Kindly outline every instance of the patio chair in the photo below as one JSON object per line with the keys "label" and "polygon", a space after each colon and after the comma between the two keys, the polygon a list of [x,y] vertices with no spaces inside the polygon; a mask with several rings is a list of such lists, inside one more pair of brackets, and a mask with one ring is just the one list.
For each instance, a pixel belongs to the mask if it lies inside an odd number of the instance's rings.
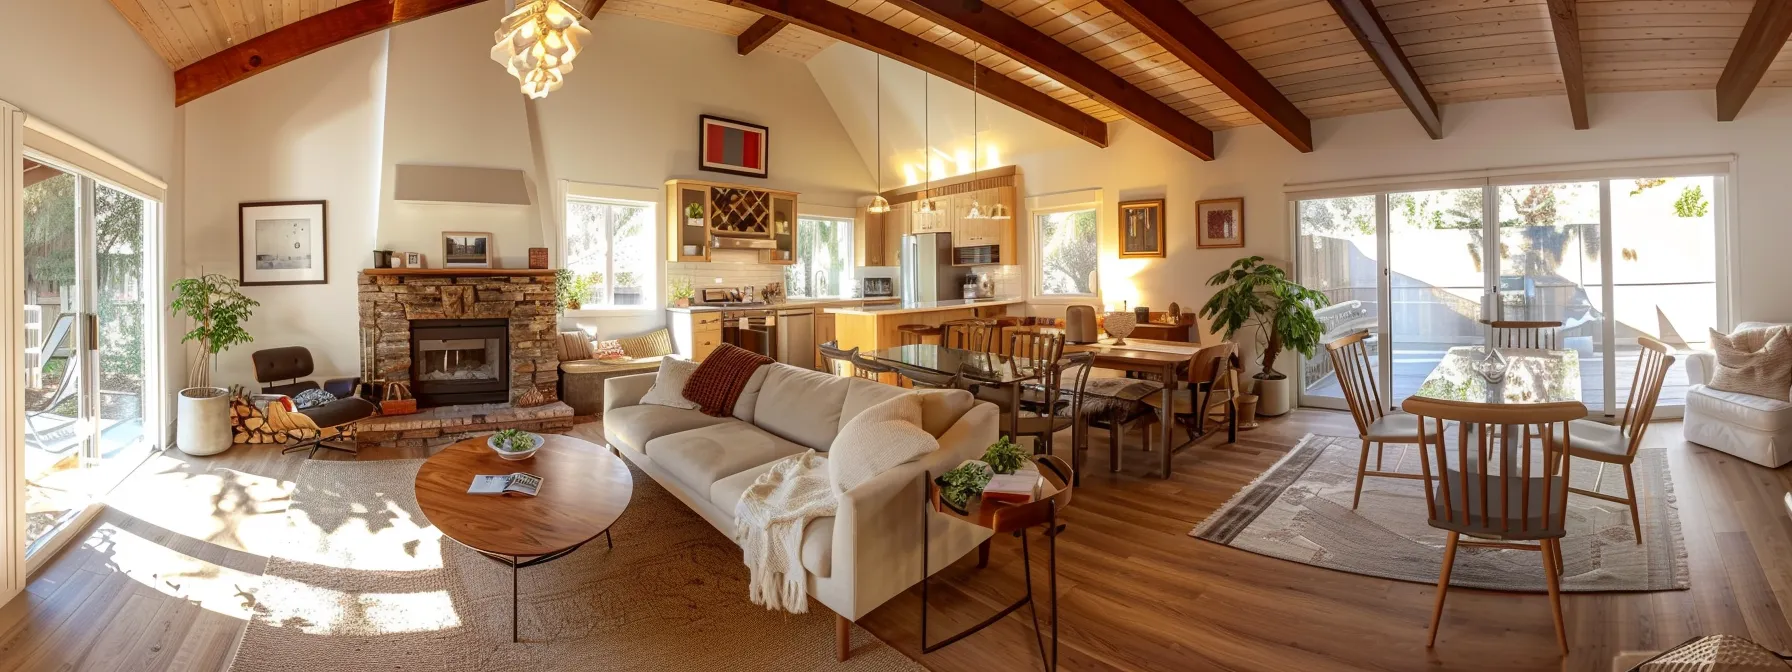
{"label": "patio chair", "polygon": [[1559,347],[1558,331],[1565,325],[1562,321],[1512,321],[1498,320],[1487,323],[1494,329],[1494,347],[1512,348],[1555,349]]}
{"label": "patio chair", "polygon": [[[66,357],[67,367],[57,385],[56,389],[47,402],[35,408],[27,409],[25,416],[27,427],[32,436],[32,440],[42,446],[42,437],[34,419],[51,414],[52,410],[80,392],[77,382],[81,373],[77,357]],[[41,347],[37,349],[36,376],[40,381],[49,361],[56,358],[56,353],[71,344],[67,343],[73,333],[72,328],[76,315],[72,313],[64,313],[59,316]],[[77,443],[71,443],[68,447],[73,447]]]}

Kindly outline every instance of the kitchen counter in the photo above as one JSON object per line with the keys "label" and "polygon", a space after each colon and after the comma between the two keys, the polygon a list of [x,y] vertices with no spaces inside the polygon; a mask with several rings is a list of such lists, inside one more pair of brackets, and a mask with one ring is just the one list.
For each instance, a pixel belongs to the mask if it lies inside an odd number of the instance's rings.
{"label": "kitchen counter", "polygon": [[874,304],[888,304],[893,305],[900,302],[899,299],[887,298],[875,298],[867,299],[852,298],[848,299],[794,299],[775,304],[730,307],[699,305],[694,305],[687,307],[669,307],[668,310],[675,313],[695,313],[731,310],[780,309],[793,308],[835,308],[842,307],[857,308],[868,302]]}
{"label": "kitchen counter", "polygon": [[834,307],[824,308],[825,312],[844,315],[874,315],[879,316],[901,314],[926,313],[1011,305],[1022,303],[1024,299],[1016,298],[992,298],[990,299],[964,299],[908,303],[898,302],[885,305]]}

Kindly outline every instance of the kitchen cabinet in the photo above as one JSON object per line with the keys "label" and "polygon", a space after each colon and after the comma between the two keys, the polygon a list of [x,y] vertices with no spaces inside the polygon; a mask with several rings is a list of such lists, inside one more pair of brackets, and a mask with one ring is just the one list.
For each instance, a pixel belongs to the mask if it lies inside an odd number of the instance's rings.
{"label": "kitchen cabinet", "polygon": [[950,228],[945,219],[950,209],[947,198],[937,198],[934,203],[940,210],[931,214],[921,211],[919,200],[910,204],[910,233],[914,234],[937,233],[950,233]]}
{"label": "kitchen cabinet", "polygon": [[714,248],[757,250],[762,264],[793,265],[799,194],[745,185],[679,179],[666,182],[667,260],[675,262],[709,262]]}
{"label": "kitchen cabinet", "polygon": [[859,226],[854,235],[855,265],[865,267],[891,267],[899,265],[899,254],[902,236],[907,232],[898,223],[899,214],[893,206],[890,212],[882,213],[871,213],[861,207],[858,213]]}
{"label": "kitchen cabinet", "polygon": [[669,312],[669,325],[672,335],[675,350],[693,361],[700,361],[722,344],[722,312],[712,310],[704,311],[674,310]]}
{"label": "kitchen cabinet", "polygon": [[836,318],[834,314],[817,309],[813,323],[814,333],[814,341],[818,346],[815,352],[815,369],[829,371],[825,361],[821,356],[818,344],[830,343],[836,340]]}
{"label": "kitchen cabinet", "polygon": [[760,251],[760,260],[762,264],[780,265],[795,265],[795,256],[796,232],[799,225],[796,208],[796,199],[794,194],[774,194],[771,198],[771,213],[772,225],[771,236],[774,246],[770,249]]}
{"label": "kitchen cabinet", "polygon": [[[945,233],[951,236],[952,262],[957,266],[996,265],[1017,265],[1020,259],[1017,228],[1024,217],[1019,196],[1021,176],[1013,165],[979,171],[975,174],[934,181],[929,186],[917,185],[886,191],[882,195],[894,205],[881,224],[886,237],[883,259],[890,265],[900,265],[901,236],[910,233]],[[971,219],[966,217],[973,201],[985,215],[999,204],[1009,212],[1009,219]],[[923,215],[916,213],[919,204],[930,196],[940,208],[937,214]]]}

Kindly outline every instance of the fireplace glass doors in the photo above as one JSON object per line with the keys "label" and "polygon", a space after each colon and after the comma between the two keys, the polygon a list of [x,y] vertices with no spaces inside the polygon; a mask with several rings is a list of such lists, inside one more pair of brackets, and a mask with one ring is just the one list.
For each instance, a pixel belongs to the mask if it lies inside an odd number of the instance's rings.
{"label": "fireplace glass doors", "polygon": [[503,403],[509,401],[508,322],[502,319],[482,320],[417,320],[412,322],[412,389],[422,406],[485,403]]}

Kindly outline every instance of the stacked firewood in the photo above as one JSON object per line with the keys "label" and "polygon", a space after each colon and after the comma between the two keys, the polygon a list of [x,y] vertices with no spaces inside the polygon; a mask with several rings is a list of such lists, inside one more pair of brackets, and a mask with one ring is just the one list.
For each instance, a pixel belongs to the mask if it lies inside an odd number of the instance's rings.
{"label": "stacked firewood", "polygon": [[[327,438],[345,436],[346,432],[335,428],[319,428],[302,415],[285,412],[283,407],[279,412],[271,414],[256,406],[248,396],[238,396],[232,398],[231,411],[234,443],[255,445],[262,444],[282,445],[315,439],[321,434]],[[270,403],[270,409],[280,401]]]}

